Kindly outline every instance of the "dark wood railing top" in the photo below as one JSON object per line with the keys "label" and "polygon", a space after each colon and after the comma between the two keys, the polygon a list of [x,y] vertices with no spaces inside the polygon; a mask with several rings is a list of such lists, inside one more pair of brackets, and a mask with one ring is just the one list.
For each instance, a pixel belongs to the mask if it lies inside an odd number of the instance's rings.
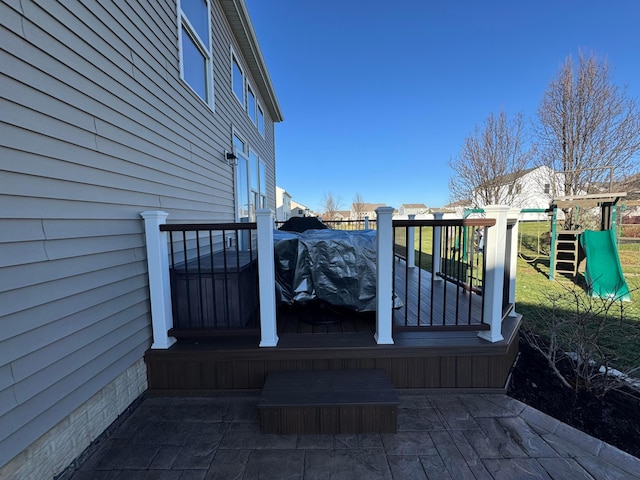
{"label": "dark wood railing top", "polygon": [[248,222],[246,223],[219,223],[177,224],[164,224],[160,225],[160,231],[204,231],[235,230],[253,230],[257,229],[257,222]]}

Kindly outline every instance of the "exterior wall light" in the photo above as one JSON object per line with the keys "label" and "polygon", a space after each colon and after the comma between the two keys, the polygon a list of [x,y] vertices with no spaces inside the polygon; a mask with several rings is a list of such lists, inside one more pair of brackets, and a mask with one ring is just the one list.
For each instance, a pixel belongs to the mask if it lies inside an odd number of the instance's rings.
{"label": "exterior wall light", "polygon": [[236,166],[237,164],[237,157],[234,153],[226,151],[225,152],[225,159],[230,166]]}

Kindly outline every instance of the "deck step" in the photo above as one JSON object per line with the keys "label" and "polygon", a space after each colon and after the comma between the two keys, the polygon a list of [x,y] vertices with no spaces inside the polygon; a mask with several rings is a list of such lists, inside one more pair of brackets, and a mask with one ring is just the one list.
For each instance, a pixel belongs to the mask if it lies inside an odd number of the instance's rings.
{"label": "deck step", "polygon": [[276,371],[268,373],[258,405],[262,433],[293,434],[383,433],[397,433],[397,408],[399,401],[394,387],[386,371],[379,369],[356,369],[350,370],[296,371]]}

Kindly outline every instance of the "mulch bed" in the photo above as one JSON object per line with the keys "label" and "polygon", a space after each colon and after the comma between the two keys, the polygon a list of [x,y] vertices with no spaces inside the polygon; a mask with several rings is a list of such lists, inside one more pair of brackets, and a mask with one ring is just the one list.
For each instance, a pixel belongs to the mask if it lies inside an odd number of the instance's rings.
{"label": "mulch bed", "polygon": [[508,391],[509,395],[561,421],[608,443],[635,456],[640,458],[640,392],[628,388],[618,391],[610,391],[602,399],[584,390],[576,391],[566,388],[553,374],[545,358],[520,338],[520,355],[513,369]]}

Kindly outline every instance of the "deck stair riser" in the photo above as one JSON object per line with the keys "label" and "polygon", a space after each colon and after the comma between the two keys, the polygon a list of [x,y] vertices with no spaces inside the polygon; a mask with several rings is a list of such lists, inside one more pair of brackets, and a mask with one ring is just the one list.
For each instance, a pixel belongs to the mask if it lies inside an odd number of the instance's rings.
{"label": "deck stair riser", "polygon": [[275,371],[268,374],[258,405],[262,433],[293,434],[390,433],[397,432],[397,407],[399,403],[397,394],[387,373],[381,369],[357,369],[351,370],[297,371]]}

